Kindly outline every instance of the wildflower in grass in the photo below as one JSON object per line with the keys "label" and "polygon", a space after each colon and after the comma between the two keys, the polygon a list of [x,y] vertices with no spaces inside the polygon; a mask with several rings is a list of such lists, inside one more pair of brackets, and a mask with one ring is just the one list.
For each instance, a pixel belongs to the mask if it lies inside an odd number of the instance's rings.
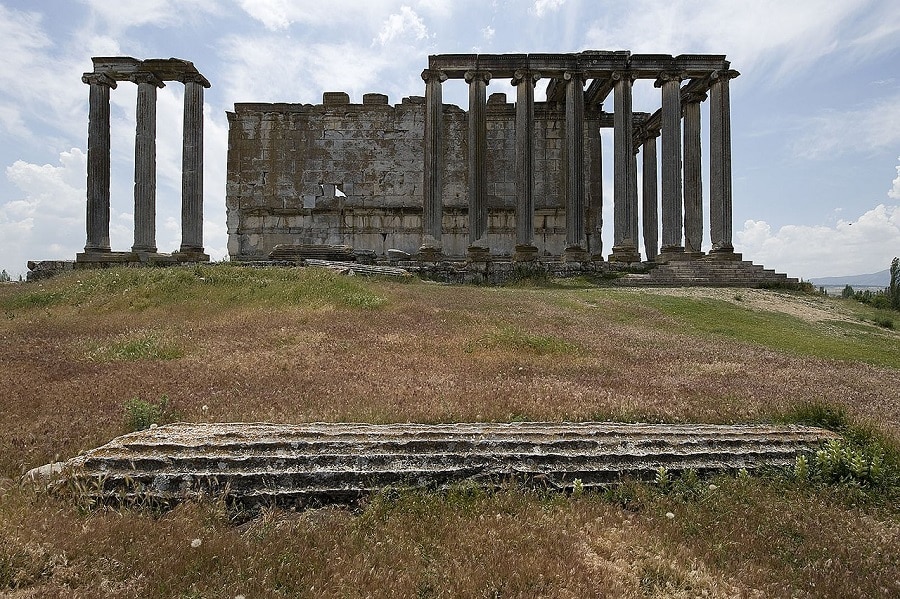
{"label": "wildflower in grass", "polygon": [[667,519],[671,519],[670,520],[675,518],[675,514],[671,512],[667,512],[665,515]]}
{"label": "wildflower in grass", "polygon": [[200,538],[196,538],[191,541],[191,547],[193,548],[197,548],[201,546],[202,545],[202,541]]}

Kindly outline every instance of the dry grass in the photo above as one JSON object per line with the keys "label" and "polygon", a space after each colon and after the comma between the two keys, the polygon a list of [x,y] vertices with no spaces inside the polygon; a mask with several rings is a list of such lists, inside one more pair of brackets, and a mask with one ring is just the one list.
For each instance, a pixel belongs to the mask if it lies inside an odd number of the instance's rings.
{"label": "dry grass", "polygon": [[[576,499],[509,490],[492,495],[462,491],[450,497],[412,493],[382,498],[356,512],[336,508],[298,513],[273,509],[238,527],[217,503],[183,506],[160,516],[142,512],[81,512],[66,502],[13,485],[22,471],[100,444],[123,432],[123,405],[133,397],[156,402],[164,395],[186,421],[444,421],[623,419],[728,422],[768,420],[801,404],[820,403],[843,407],[855,419],[876,424],[892,443],[900,442],[900,377],[893,361],[900,361],[900,334],[859,322],[839,303],[759,291],[680,297],[592,288],[504,289],[347,280],[328,273],[208,270],[82,273],[44,284],[0,287],[0,460],[0,531],[0,592],[19,597],[122,596],[504,596],[886,596],[900,592],[898,506],[845,500],[840,489],[803,488],[787,483],[722,479],[718,491],[689,501],[635,487],[629,510],[593,494]],[[850,359],[829,358],[844,341],[872,346]],[[740,320],[740,327],[697,326],[722,318]],[[779,346],[787,326],[804,344]],[[860,328],[834,329],[836,320]]]}

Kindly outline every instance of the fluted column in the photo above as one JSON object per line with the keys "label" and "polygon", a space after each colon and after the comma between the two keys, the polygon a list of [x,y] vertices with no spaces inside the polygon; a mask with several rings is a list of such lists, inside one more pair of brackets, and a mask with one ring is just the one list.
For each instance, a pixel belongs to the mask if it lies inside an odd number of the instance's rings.
{"label": "fluted column", "polygon": [[583,86],[584,82],[580,73],[566,72],[563,77],[566,82],[565,150],[566,154],[566,241],[567,248],[583,250],[585,246],[584,213],[584,156],[583,151],[584,137],[583,133],[584,121],[584,97]]}
{"label": "fluted column", "polygon": [[534,89],[536,81],[540,79],[540,73],[525,71],[516,71],[512,83],[517,88],[516,116],[516,140],[515,144],[517,204],[516,219],[516,242],[518,246],[532,246],[534,234],[534,154],[533,150],[534,136]]}
{"label": "fluted column", "polygon": [[602,237],[603,179],[601,125],[599,113],[603,111],[601,104],[590,110],[589,115],[586,108],[585,127],[585,146],[588,156],[586,161],[587,167],[585,186],[587,196],[586,225],[587,249],[593,260],[602,261],[603,241]]}
{"label": "fluted column", "polygon": [[684,230],[685,252],[694,257],[701,253],[703,233],[703,219],[701,143],[701,114],[700,105],[702,101],[706,100],[706,94],[693,93],[686,97],[684,107]]}
{"label": "fluted column", "polygon": [[110,252],[109,230],[110,214],[110,90],[117,87],[116,81],[104,74],[85,73],[82,78],[82,82],[89,85],[89,113],[86,196],[86,237],[85,252]]}
{"label": "fluted column", "polygon": [[439,251],[441,247],[443,210],[442,203],[443,153],[442,142],[442,82],[447,79],[447,75],[441,71],[427,69],[422,72],[422,77],[426,84],[425,97],[424,160],[423,193],[423,249]]}
{"label": "fluted column", "polygon": [[135,159],[134,182],[134,244],[131,251],[140,252],[156,252],[155,228],[156,210],[156,111],[157,89],[165,85],[154,74],[147,72],[136,72],[131,78],[138,86],[136,117]]}
{"label": "fluted column", "polygon": [[467,71],[464,76],[469,88],[468,135],[468,180],[469,240],[470,246],[487,247],[485,238],[487,227],[486,136],[486,88],[491,78],[491,73],[480,71]]}
{"label": "fluted column", "polygon": [[642,218],[644,246],[647,260],[652,261],[656,259],[658,255],[659,228],[658,223],[658,185],[657,156],[657,143],[658,131],[647,131],[643,137],[642,154],[643,179],[642,184]]}
{"label": "fluted column", "polygon": [[632,262],[640,260],[635,236],[633,234],[637,227],[636,198],[636,182],[635,161],[633,149],[632,74],[627,72],[617,72],[612,75],[614,83],[614,244],[609,259],[613,261]]}
{"label": "fluted column", "polygon": [[662,102],[661,124],[662,150],[661,204],[662,208],[662,242],[661,253],[670,255],[683,253],[682,238],[682,167],[681,144],[681,112],[680,87],[681,75],[677,73],[662,73],[654,85],[661,88]]}
{"label": "fluted column", "polygon": [[712,253],[730,254],[734,251],[732,240],[732,185],[729,81],[740,74],[735,70],[723,70],[712,74],[710,92],[710,214]]}
{"label": "fluted column", "polygon": [[204,87],[210,86],[203,76],[196,75],[184,77],[184,110],[183,133],[182,182],[182,238],[180,252],[202,254],[204,250],[203,243],[203,107]]}

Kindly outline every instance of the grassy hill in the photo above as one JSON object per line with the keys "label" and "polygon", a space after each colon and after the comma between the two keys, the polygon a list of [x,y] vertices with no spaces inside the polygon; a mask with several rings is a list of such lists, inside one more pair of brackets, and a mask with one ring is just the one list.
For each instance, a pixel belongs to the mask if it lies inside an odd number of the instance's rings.
{"label": "grassy hill", "polygon": [[608,492],[569,497],[511,486],[497,493],[465,488],[446,494],[393,490],[355,506],[296,512],[272,507],[256,514],[236,514],[220,502],[188,504],[162,514],[122,508],[91,510],[15,483],[22,471],[96,446],[125,431],[126,408],[135,400],[167,406],[167,417],[191,421],[408,421],[613,420],[676,422],[820,421],[843,427],[850,437],[895,459],[900,436],[900,332],[874,324],[892,320],[900,330],[900,315],[833,298],[755,290],[629,290],[598,287],[579,279],[552,286],[464,287],[341,277],[315,269],[254,269],[222,265],[198,268],[82,270],[48,282],[0,286],[0,486],[0,590],[24,596],[424,596],[736,596],[886,596],[900,592],[900,512],[897,487],[800,480],[779,473],[762,479],[730,476],[660,485],[629,483]]}

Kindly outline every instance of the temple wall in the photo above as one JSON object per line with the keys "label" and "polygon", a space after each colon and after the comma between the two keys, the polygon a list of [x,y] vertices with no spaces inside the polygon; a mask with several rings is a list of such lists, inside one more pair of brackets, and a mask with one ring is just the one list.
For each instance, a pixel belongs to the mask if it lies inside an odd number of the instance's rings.
{"label": "temple wall", "polygon": [[[391,247],[415,254],[422,241],[424,100],[413,96],[392,107],[381,94],[366,94],[363,104],[349,104],[346,94],[326,92],[323,104],[237,104],[230,114],[226,197],[230,256],[232,260],[265,259],[276,244],[320,243],[349,245],[383,254]],[[565,127],[563,107],[552,104],[535,103],[535,244],[542,254],[560,255],[565,246],[564,150],[563,139]],[[496,94],[487,102],[488,243],[493,254],[510,254],[515,246],[516,171],[515,166],[515,106]],[[467,114],[454,105],[445,105],[443,141],[443,246],[445,255],[464,256],[468,244],[467,151]],[[585,137],[585,181],[586,205],[592,205],[591,194],[600,194],[599,173],[591,174],[591,152],[599,152],[599,142]],[[586,121],[597,117],[588,112]]]}

